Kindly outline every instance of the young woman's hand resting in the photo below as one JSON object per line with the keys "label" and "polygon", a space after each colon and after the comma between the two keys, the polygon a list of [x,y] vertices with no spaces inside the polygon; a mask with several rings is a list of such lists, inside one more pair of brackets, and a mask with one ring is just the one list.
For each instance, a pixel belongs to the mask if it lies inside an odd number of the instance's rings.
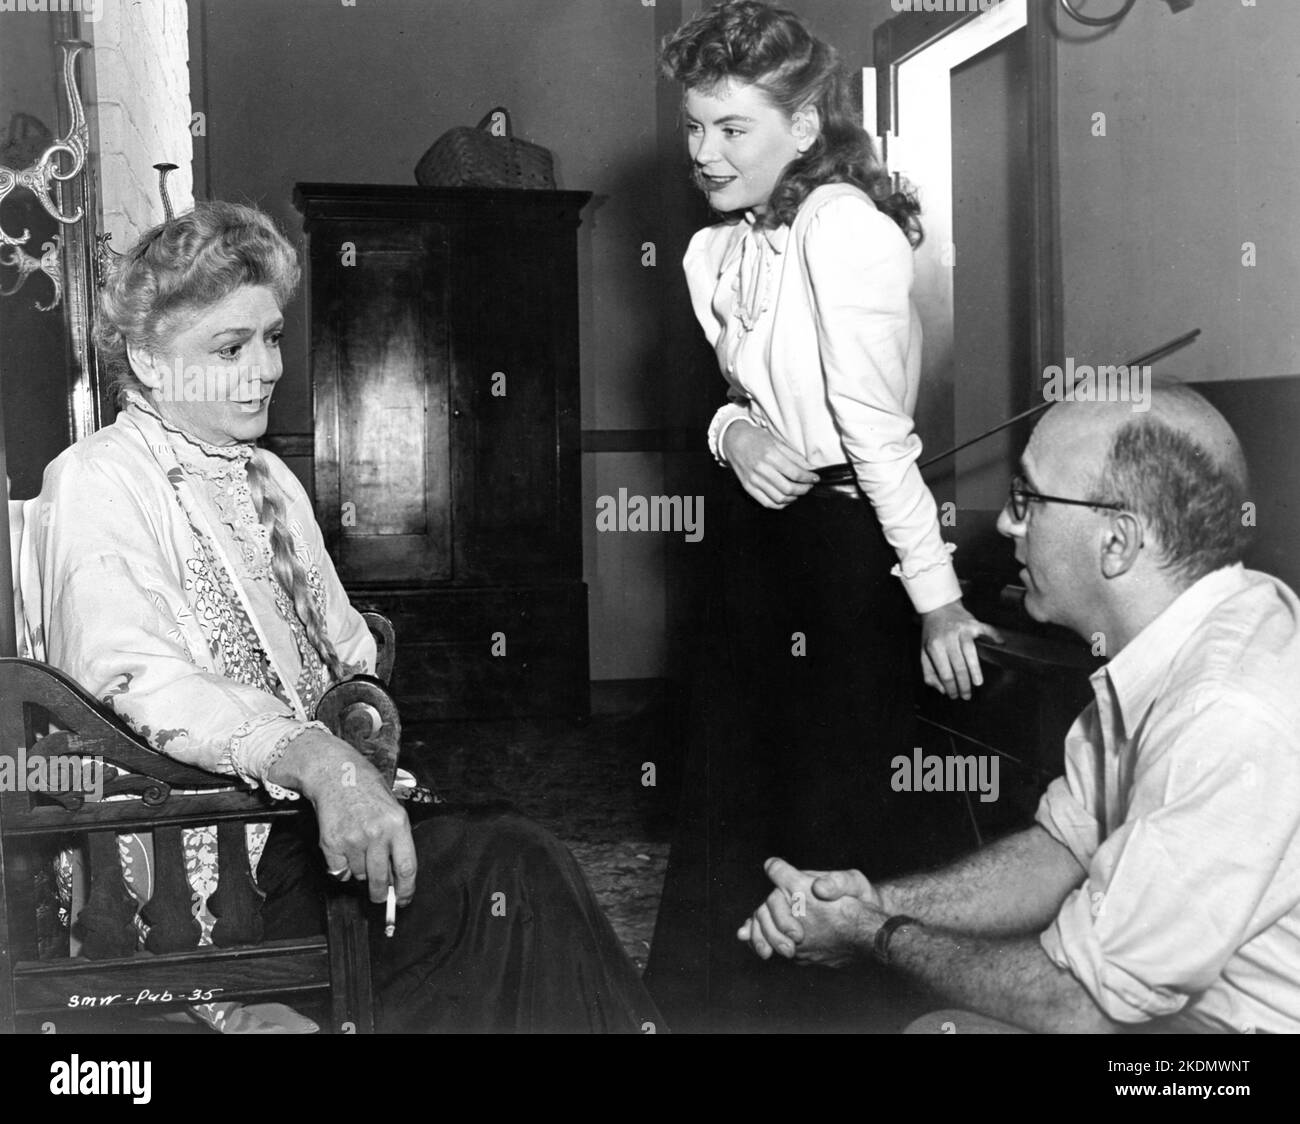
{"label": "young woman's hand resting", "polygon": [[810,490],[819,479],[806,458],[765,429],[743,422],[738,422],[729,426],[723,438],[723,454],[747,493],[764,506],[771,509],[782,509]]}

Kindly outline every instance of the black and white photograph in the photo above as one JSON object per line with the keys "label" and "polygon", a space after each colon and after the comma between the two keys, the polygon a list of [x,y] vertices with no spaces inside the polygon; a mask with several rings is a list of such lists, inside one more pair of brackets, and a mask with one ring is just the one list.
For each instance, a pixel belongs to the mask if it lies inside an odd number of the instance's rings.
{"label": "black and white photograph", "polygon": [[[248,1036],[273,1034],[321,1076],[404,1035],[797,1038],[813,1060],[830,1036],[872,1035],[886,1071],[933,1081],[921,1058],[994,1056],[1074,1059],[1083,1102],[1243,1099],[1266,1084],[1253,1058],[1269,1036],[1300,1032],[1300,44],[1300,3],[1266,0],[0,0],[0,463],[7,485],[0,607],[0,1034],[32,1037],[34,1093],[163,1104],[188,1052],[256,1065]],[[395,1045],[404,1082],[422,1077],[414,1048]]]}

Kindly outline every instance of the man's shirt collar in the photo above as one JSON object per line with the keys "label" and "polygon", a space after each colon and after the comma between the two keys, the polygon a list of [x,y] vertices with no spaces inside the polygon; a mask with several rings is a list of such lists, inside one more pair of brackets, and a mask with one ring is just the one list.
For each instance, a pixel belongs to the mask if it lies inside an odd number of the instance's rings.
{"label": "man's shirt collar", "polygon": [[1100,670],[1093,675],[1094,685],[1099,675],[1108,678],[1127,737],[1131,737],[1157,697],[1169,676],[1174,658],[1193,633],[1221,602],[1244,587],[1246,583],[1243,565],[1239,563],[1206,574],[1181,594]]}

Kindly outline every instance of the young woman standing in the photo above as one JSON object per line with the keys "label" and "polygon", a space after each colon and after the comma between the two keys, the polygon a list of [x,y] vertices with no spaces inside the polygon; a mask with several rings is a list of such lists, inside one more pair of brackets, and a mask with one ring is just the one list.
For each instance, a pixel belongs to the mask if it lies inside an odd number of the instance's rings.
{"label": "young woman standing", "polygon": [[735,476],[724,517],[720,577],[706,617],[708,704],[698,712],[698,744],[688,765],[681,829],[672,860],[648,981],[687,1024],[701,1003],[722,1026],[762,1008],[775,968],[745,961],[734,932],[766,885],[760,864],[775,853],[805,869],[869,863],[874,872],[916,862],[907,806],[890,787],[892,758],[912,752],[914,675],[919,651],[925,681],[955,698],[982,682],[975,638],[997,633],[966,612],[931,494],[915,465],[922,447],[913,422],[920,381],[921,327],[911,296],[914,246],[921,238],[917,203],[894,189],[853,107],[850,87],[833,49],[810,34],[797,15],[748,0],[710,7],[665,43],[662,69],[684,88],[684,116],[695,181],[725,221],[696,233],[683,262],[694,310],[718,358],[730,397],[708,427],[709,448]]}

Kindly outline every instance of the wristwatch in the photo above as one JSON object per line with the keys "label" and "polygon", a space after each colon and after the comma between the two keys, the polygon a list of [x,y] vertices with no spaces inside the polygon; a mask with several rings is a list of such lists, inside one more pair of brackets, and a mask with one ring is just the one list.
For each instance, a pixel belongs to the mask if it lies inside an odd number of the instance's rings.
{"label": "wristwatch", "polygon": [[916,919],[908,915],[897,914],[886,919],[876,932],[873,942],[873,953],[876,959],[885,965],[891,963],[889,952],[889,945],[895,931],[904,926],[922,924]]}

